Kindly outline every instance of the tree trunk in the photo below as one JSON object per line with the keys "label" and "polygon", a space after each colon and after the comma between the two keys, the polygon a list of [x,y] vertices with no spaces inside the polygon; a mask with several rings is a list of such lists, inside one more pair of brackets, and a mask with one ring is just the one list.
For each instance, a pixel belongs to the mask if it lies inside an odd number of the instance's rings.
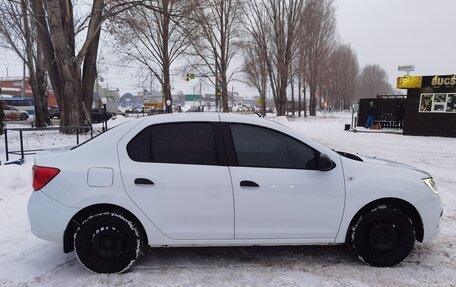
{"label": "tree trunk", "polygon": [[290,80],[291,88],[291,94],[292,110],[292,115],[294,118],[295,114],[295,105],[294,88],[294,77],[292,76]]}
{"label": "tree trunk", "polygon": [[37,68],[35,74],[30,73],[29,78],[30,84],[32,91],[34,99],[34,106],[35,112],[34,119],[36,127],[43,127],[51,125],[48,109],[48,98],[46,94],[45,78],[44,70]]}
{"label": "tree trunk", "polygon": [[302,89],[301,91],[302,87],[302,80],[300,75],[298,78],[298,117],[301,117],[301,109],[302,105],[301,105]]}
{"label": "tree trunk", "polygon": [[[163,82],[162,87],[163,95],[165,103],[166,111],[168,113],[173,113],[172,107],[171,85],[170,72],[170,68],[171,62],[169,52],[169,44],[170,36],[169,32],[170,16],[168,15],[169,11],[169,2],[163,2],[164,15],[162,17],[162,29],[161,34],[162,32],[162,44],[163,66],[162,64],[163,72]],[[168,106],[168,100],[171,104]]]}
{"label": "tree trunk", "polygon": [[46,81],[43,60],[42,49],[38,42],[36,46],[36,55],[34,55],[33,46],[32,31],[30,25],[29,13],[26,1],[22,0],[21,3],[21,8],[23,16],[23,24],[26,52],[25,59],[26,57],[26,64],[29,71],[29,83],[31,87],[34,100],[34,108],[35,112],[34,119],[36,127],[44,127],[52,124],[51,123],[47,107],[48,107],[46,91]]}
{"label": "tree trunk", "polygon": [[229,112],[228,99],[228,89],[227,84],[228,86],[227,75],[227,65],[225,61],[224,60],[224,55],[222,52],[222,57],[220,65],[221,68],[220,72],[222,91],[222,108],[223,112],[227,113]]}
{"label": "tree trunk", "polygon": [[316,87],[317,86],[313,81],[309,86],[310,92],[310,96],[309,94],[310,99],[309,114],[311,116],[316,116],[316,106],[317,102]]}
{"label": "tree trunk", "polygon": [[306,96],[307,88],[305,84],[304,83],[303,95],[304,113],[304,117],[307,117],[307,105]]}
{"label": "tree trunk", "polygon": [[265,117],[266,115],[266,83],[264,80],[262,83],[261,104],[262,102],[262,116]]}
{"label": "tree trunk", "polygon": [[[99,39],[99,28],[104,0],[97,0],[93,1],[92,11],[85,43],[79,55],[75,55],[75,35],[73,17],[73,3],[69,1],[52,0],[48,1],[37,0],[32,2],[32,6],[37,23],[38,38],[41,44],[51,83],[59,106],[61,118],[60,127],[71,126],[85,126],[90,125],[90,112],[93,96],[93,88],[96,77],[96,57]],[[75,130],[62,130],[63,133],[74,133]],[[81,72],[81,67],[84,62],[84,70]]]}
{"label": "tree trunk", "polygon": [[98,78],[97,63],[97,57],[98,47],[100,35],[100,31],[95,35],[93,40],[89,46],[87,53],[84,59],[82,78],[82,98],[83,104],[84,118],[88,121],[87,124],[90,125],[92,121],[91,117],[93,98],[95,83],[97,76]]}
{"label": "tree trunk", "polygon": [[287,96],[286,89],[287,85],[286,84],[288,81],[283,76],[279,86],[279,95],[280,101],[279,99],[280,105],[280,109],[281,113],[280,116],[285,115],[287,110]]}
{"label": "tree trunk", "polygon": [[172,113],[172,103],[169,106],[167,103],[168,100],[172,102],[171,91],[170,71],[169,67],[171,66],[168,64],[164,64],[163,67],[163,80],[162,87],[163,95],[165,103],[166,111],[168,113]]}

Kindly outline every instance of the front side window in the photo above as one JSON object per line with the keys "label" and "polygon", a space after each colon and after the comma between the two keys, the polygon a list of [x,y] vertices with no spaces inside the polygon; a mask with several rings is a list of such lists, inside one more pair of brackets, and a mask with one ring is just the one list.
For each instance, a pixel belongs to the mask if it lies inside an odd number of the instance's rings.
{"label": "front side window", "polygon": [[127,151],[130,158],[135,161],[144,162],[187,164],[217,165],[217,154],[213,124],[207,123],[172,123],[170,124],[161,124],[149,126],[132,139],[127,146]]}
{"label": "front side window", "polygon": [[239,166],[254,167],[279,168],[300,169],[317,169],[316,152],[314,149],[295,139],[282,133],[269,129],[252,125],[238,124],[232,124],[230,127],[238,163]]}

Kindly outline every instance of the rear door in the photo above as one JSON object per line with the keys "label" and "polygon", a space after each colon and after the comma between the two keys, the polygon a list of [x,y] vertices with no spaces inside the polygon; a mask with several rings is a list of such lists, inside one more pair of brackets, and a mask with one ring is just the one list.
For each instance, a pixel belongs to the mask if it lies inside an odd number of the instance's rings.
{"label": "rear door", "polygon": [[224,164],[225,160],[223,145],[221,141],[221,131],[219,122],[175,122],[173,123],[160,123],[137,127],[120,142],[118,150],[123,181],[128,194],[135,203],[148,217],[163,234],[172,239],[234,239],[234,216],[233,195],[228,167]]}

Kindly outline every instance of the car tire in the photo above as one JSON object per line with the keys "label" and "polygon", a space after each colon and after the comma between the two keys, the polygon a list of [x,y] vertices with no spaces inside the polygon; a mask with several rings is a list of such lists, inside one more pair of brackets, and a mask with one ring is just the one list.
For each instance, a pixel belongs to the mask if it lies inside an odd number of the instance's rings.
{"label": "car tire", "polygon": [[74,247],[76,255],[81,264],[89,270],[98,273],[121,273],[127,271],[139,256],[142,245],[141,235],[136,223],[128,219],[120,213],[116,212],[102,212],[91,215],[79,226],[74,235]]}
{"label": "car tire", "polygon": [[413,248],[415,240],[415,232],[413,224],[409,217],[397,209],[381,205],[359,217],[355,224],[351,227],[349,239],[349,243],[351,248],[361,261],[373,266],[382,267],[393,266],[403,261],[410,253]]}

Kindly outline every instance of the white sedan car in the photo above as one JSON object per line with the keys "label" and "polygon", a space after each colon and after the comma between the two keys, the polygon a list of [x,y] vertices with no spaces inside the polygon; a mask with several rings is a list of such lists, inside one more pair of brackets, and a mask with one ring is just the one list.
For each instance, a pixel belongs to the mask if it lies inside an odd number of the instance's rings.
{"label": "white sedan car", "polygon": [[69,151],[43,155],[35,158],[32,195],[28,205],[28,214],[32,232],[42,239],[63,243],[64,252],[74,251],[80,262],[91,271],[102,273],[122,272],[130,268],[145,246],[234,246],[267,245],[348,244],[362,261],[375,266],[390,266],[400,263],[411,252],[415,241],[428,242],[439,234],[442,206],[432,177],[427,173],[402,164],[333,151],[284,126],[264,119],[230,114],[196,113],[153,116],[127,122]]}
{"label": "white sedan car", "polygon": [[23,121],[28,119],[29,118],[29,114],[25,111],[17,109],[16,107],[10,106],[6,106],[6,108],[4,108],[4,111],[6,119],[16,121]]}

